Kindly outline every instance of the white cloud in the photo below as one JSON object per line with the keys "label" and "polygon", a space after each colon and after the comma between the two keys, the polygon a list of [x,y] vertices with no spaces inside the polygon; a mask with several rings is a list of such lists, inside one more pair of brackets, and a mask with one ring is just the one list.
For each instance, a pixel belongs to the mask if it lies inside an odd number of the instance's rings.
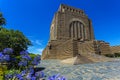
{"label": "white cloud", "polygon": [[30,53],[39,54],[41,55],[44,48],[43,41],[41,40],[36,39],[32,39],[31,41],[33,45],[34,46],[30,46],[28,49],[28,50]]}
{"label": "white cloud", "polygon": [[29,47],[28,50],[30,53],[39,54],[41,55],[44,48],[34,47],[36,46],[32,47]]}
{"label": "white cloud", "polygon": [[42,40],[31,40],[32,44],[42,46],[43,42]]}
{"label": "white cloud", "polygon": [[36,40],[34,36],[26,36],[31,39],[29,40],[31,41],[33,45],[40,45],[41,46],[43,42],[42,40],[37,39]]}
{"label": "white cloud", "polygon": [[41,54],[42,54],[43,48],[38,48],[40,49],[36,49],[36,53],[37,52]]}
{"label": "white cloud", "polygon": [[42,41],[40,40],[35,40],[35,43],[38,45],[42,45]]}

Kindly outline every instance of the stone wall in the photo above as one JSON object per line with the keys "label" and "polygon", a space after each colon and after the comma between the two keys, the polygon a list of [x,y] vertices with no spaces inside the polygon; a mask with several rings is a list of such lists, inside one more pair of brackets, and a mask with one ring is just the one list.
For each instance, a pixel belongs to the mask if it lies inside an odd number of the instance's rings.
{"label": "stone wall", "polygon": [[81,42],[83,41],[74,40],[70,39],[72,40],[62,41],[51,41],[44,50],[42,55],[42,59],[65,59],[77,56],[78,54],[82,55],[89,54],[96,54],[94,53],[101,55],[108,54],[112,53],[111,52],[109,44],[103,41],[87,41]]}
{"label": "stone wall", "polygon": [[101,55],[107,54],[111,54],[111,51],[109,43],[108,43],[104,41],[100,40],[98,41],[94,41],[94,45],[96,46],[94,46],[96,50],[95,49],[96,52],[94,53],[99,54],[103,54]]}
{"label": "stone wall", "polygon": [[101,41],[84,41],[86,42],[81,43],[83,42],[78,42],[78,46],[79,44],[78,49],[80,54],[84,54],[95,53],[101,55],[107,54],[111,54],[111,52],[110,48],[109,43],[108,43]]}
{"label": "stone wall", "polygon": [[120,53],[120,46],[111,46],[111,49],[112,53]]}
{"label": "stone wall", "polygon": [[42,58],[43,59],[64,59],[68,58],[73,57],[73,41],[71,40],[67,40],[69,41],[51,41],[43,51]]}

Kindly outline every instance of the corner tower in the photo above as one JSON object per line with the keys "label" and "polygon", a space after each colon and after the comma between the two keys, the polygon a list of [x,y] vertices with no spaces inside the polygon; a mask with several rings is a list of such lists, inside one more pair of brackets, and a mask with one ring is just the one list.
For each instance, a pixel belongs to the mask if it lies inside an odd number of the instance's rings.
{"label": "corner tower", "polygon": [[86,15],[83,10],[78,9],[65,5],[61,4],[58,10],[55,14],[53,19],[52,22],[50,30],[50,41],[53,40],[67,40],[71,39],[87,41],[94,40],[94,35],[91,21]]}

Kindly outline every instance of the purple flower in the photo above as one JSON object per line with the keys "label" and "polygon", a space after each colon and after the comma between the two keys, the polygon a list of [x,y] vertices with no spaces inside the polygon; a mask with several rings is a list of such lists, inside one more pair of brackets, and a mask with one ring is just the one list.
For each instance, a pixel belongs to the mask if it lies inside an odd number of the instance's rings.
{"label": "purple flower", "polygon": [[0,53],[0,62],[9,61],[10,60],[10,56],[8,55],[4,55],[1,51]]}
{"label": "purple flower", "polygon": [[16,77],[20,80],[24,79],[23,78],[21,74],[17,74]]}
{"label": "purple flower", "polygon": [[32,68],[30,68],[29,71],[30,74],[34,74],[34,69]]}
{"label": "purple flower", "polygon": [[58,77],[58,80],[66,80],[66,78],[62,76],[63,77]]}
{"label": "purple flower", "polygon": [[36,80],[36,77],[33,76],[31,79],[32,80]]}
{"label": "purple flower", "polygon": [[5,79],[11,79],[13,77],[12,74],[7,74],[6,76],[5,74]]}
{"label": "purple flower", "polygon": [[28,71],[24,70],[21,72],[21,76],[25,76],[27,72]]}
{"label": "purple flower", "polygon": [[4,55],[3,58],[3,60],[8,61],[10,60],[10,56],[8,55]]}
{"label": "purple flower", "polygon": [[35,57],[37,60],[41,60],[41,56],[39,55]]}
{"label": "purple flower", "polygon": [[39,63],[39,61],[35,60],[33,60],[32,63],[34,65],[38,65]]}
{"label": "purple flower", "polygon": [[28,55],[23,55],[21,56],[23,59],[30,60],[31,60],[31,57]]}
{"label": "purple flower", "polygon": [[59,75],[61,74],[58,74],[56,75],[51,76],[47,79],[50,80],[66,80],[65,77],[61,76]]}
{"label": "purple flower", "polygon": [[20,66],[27,66],[27,61],[23,61],[25,60],[22,61],[17,64]]}
{"label": "purple flower", "polygon": [[5,48],[3,51],[3,53],[8,54],[12,54],[13,53],[13,49],[11,48]]}
{"label": "purple flower", "polygon": [[0,59],[2,59],[4,55],[2,54],[4,53],[0,52]]}
{"label": "purple flower", "polygon": [[38,56],[36,56],[32,62],[33,65],[38,65],[40,62],[41,58],[38,54]]}
{"label": "purple flower", "polygon": [[40,71],[38,72],[36,72],[35,75],[37,78],[43,78],[44,76],[44,72]]}
{"label": "purple flower", "polygon": [[22,77],[20,77],[19,80],[26,80]]}
{"label": "purple flower", "polygon": [[26,76],[26,78],[27,80],[31,80],[32,76],[31,72],[30,74],[29,72]]}
{"label": "purple flower", "polygon": [[0,57],[4,55],[2,54],[4,53],[0,52]]}
{"label": "purple flower", "polygon": [[28,55],[28,51],[24,50],[25,51],[21,51],[20,54],[21,55]]}

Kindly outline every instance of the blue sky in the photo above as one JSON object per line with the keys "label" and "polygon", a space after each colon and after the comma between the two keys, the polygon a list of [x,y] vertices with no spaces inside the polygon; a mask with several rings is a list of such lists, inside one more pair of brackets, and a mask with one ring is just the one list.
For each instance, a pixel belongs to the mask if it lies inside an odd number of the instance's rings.
{"label": "blue sky", "polygon": [[42,51],[46,45],[49,39],[49,31],[51,22],[54,14],[57,10],[59,6],[61,3],[76,7],[77,8],[79,8],[85,11],[85,12],[92,21],[93,26],[94,30],[95,38],[98,40],[103,40],[110,43],[110,45],[120,45],[120,5],[120,0],[0,0],[0,12],[3,12],[4,17],[6,18],[7,24],[5,27],[9,29],[13,29],[22,31],[26,37],[27,37],[32,41],[33,45],[32,47],[29,47],[29,52],[32,52],[38,54],[40,53],[40,55]]}

